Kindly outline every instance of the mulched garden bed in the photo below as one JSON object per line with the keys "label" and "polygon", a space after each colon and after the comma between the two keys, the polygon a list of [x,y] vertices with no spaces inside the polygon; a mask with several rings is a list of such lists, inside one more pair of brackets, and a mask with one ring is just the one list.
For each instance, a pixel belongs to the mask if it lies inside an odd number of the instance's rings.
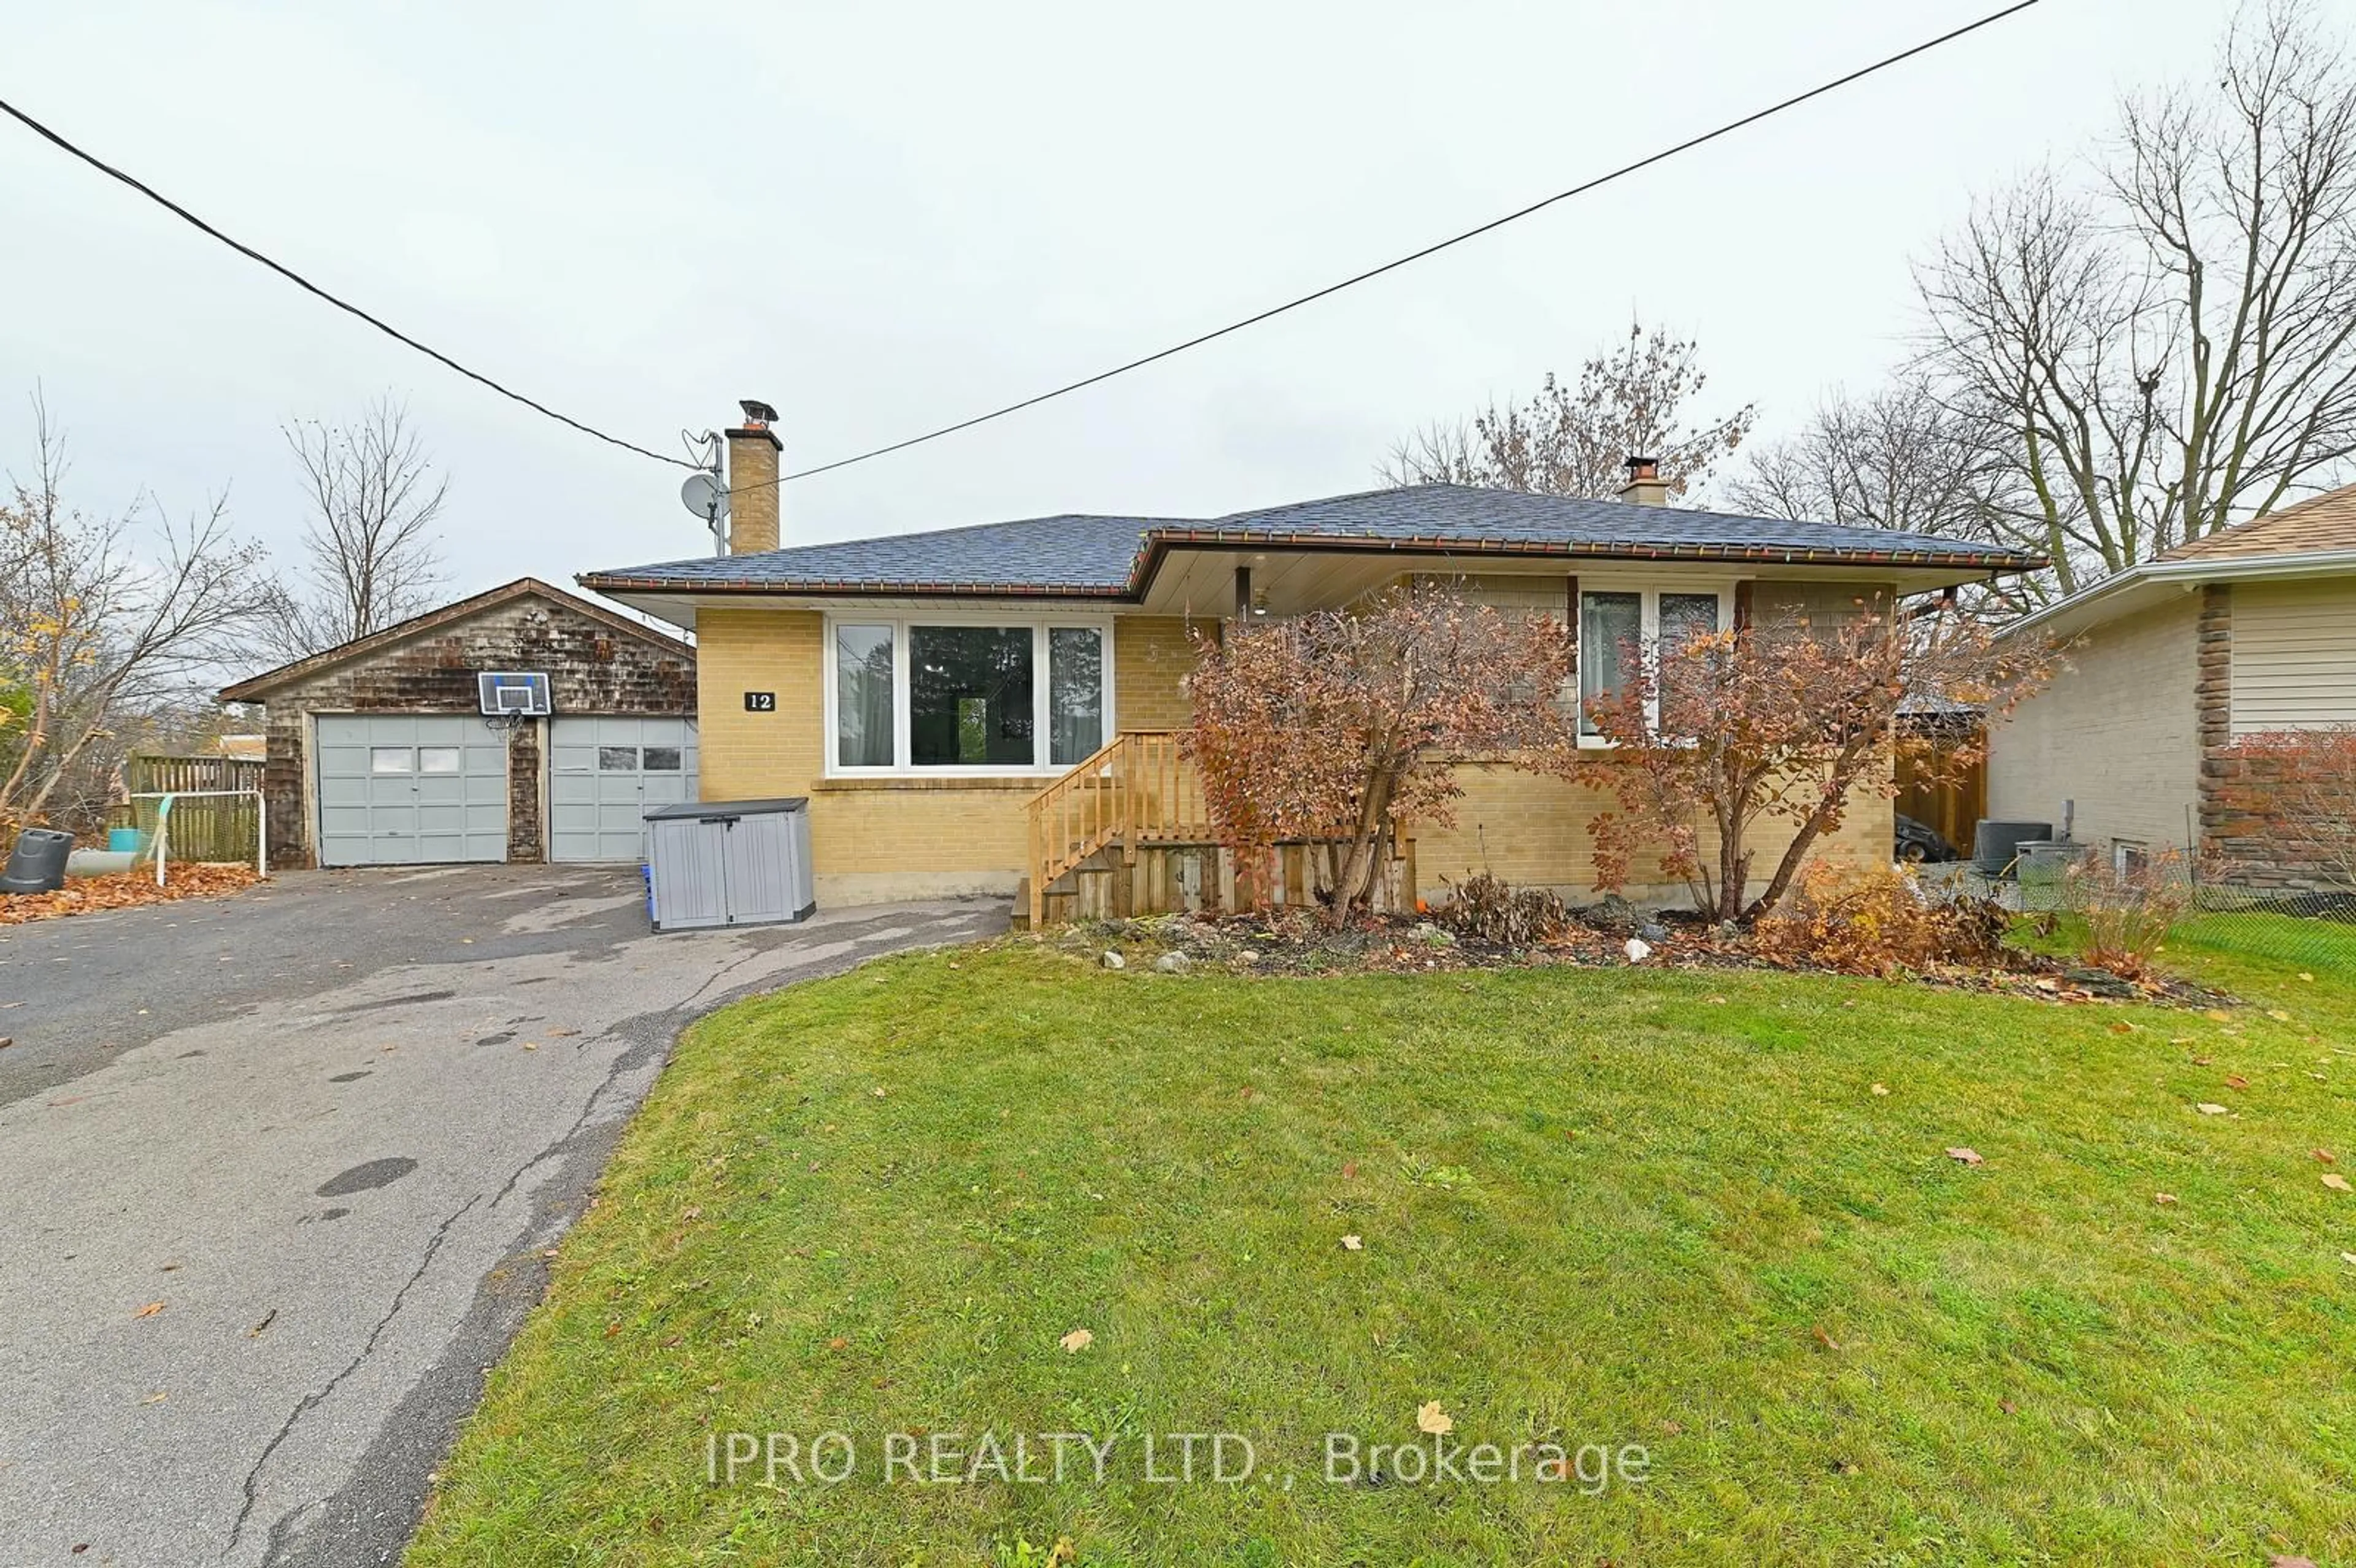
{"label": "mulched garden bed", "polygon": [[[1829,967],[1768,958],[1755,950],[1746,933],[1726,931],[1688,913],[1646,913],[1610,930],[1577,921],[1549,939],[1523,945],[1499,944],[1451,931],[1428,917],[1389,917],[1336,928],[1308,910],[1279,910],[1242,915],[1167,914],[1066,925],[1039,939],[1104,962],[1117,955],[1119,966],[1266,976],[1304,976],[1377,972],[1413,973],[1550,966],[1847,973]],[[2168,976],[2138,982],[2025,949],[2007,947],[2004,967],[1946,967],[1880,976],[1891,980],[2069,1004],[2102,1001],[2147,1002],[2206,1008],[2232,1000],[2222,993]]]}
{"label": "mulched garden bed", "polygon": [[156,888],[153,869],[68,879],[63,887],[53,892],[31,894],[0,893],[0,927],[40,920],[131,908],[192,898],[219,896],[244,891],[261,880],[252,867],[240,865],[188,864],[169,867],[166,886]]}

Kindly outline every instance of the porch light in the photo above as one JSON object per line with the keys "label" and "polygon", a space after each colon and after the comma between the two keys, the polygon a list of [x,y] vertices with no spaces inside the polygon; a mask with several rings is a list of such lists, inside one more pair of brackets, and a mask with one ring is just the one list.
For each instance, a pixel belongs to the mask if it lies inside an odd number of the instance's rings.
{"label": "porch light", "polygon": [[1254,592],[1250,604],[1251,613],[1255,616],[1266,616],[1269,613],[1269,598],[1268,592],[1264,587]]}

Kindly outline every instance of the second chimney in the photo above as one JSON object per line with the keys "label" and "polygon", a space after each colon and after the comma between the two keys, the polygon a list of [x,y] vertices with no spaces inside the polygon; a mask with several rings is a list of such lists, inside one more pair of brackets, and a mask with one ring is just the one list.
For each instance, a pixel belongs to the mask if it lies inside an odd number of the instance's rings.
{"label": "second chimney", "polygon": [[1669,484],[1658,476],[1657,459],[1631,453],[1624,462],[1629,477],[1617,493],[1618,498],[1624,502],[1652,506],[1666,506],[1669,494]]}
{"label": "second chimney", "polygon": [[729,554],[737,555],[775,550],[781,545],[780,463],[781,443],[769,427],[778,418],[774,408],[757,400],[741,400],[744,424],[725,432],[728,449]]}

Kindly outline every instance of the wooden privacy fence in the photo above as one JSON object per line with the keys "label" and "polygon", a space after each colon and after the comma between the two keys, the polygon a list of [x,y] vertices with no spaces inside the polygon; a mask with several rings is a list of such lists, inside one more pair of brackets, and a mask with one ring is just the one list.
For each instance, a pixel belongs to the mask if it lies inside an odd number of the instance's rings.
{"label": "wooden privacy fence", "polygon": [[[1976,823],[1987,816],[1987,777],[1984,740],[1977,719],[1964,723],[1925,727],[1903,737],[1896,757],[1896,812],[1933,828],[1967,859],[1973,852]],[[1965,744],[1978,749],[1982,753],[1960,770],[1953,765],[1953,752]]]}
{"label": "wooden privacy fence", "polygon": [[134,827],[153,839],[160,802],[153,796],[166,793],[208,792],[173,802],[166,847],[171,859],[181,861],[253,861],[261,830],[261,802],[256,795],[224,795],[209,792],[260,791],[265,764],[259,761],[210,755],[190,756],[134,755],[124,762],[126,793],[135,797],[117,809],[121,826]]}
{"label": "wooden privacy fence", "polygon": [[125,761],[125,791],[132,795],[169,792],[257,790],[262,787],[264,764],[262,761],[213,755],[176,756],[166,755],[133,755]]}

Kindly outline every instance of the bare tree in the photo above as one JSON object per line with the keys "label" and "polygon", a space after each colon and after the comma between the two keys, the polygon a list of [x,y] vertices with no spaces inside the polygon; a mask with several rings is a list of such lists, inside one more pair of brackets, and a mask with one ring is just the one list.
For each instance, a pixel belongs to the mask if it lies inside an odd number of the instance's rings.
{"label": "bare tree", "polygon": [[2119,139],[2083,191],[2045,169],[1977,208],[1917,276],[1929,319],[1923,362],[1951,418],[2005,453],[2030,502],[2018,514],[1999,514],[2008,538],[2053,557],[2059,587],[2068,592],[2327,482],[2356,448],[2356,70],[2295,0],[2243,15],[2227,35],[2215,85],[2177,90],[2125,105]]}
{"label": "bare tree", "polygon": [[[1724,483],[1729,507],[1753,515],[1933,534],[1999,545],[2013,544],[2033,500],[2005,453],[1978,430],[1951,417],[1929,384],[1906,376],[1860,399],[1837,393],[1820,404],[1803,429],[1790,436],[1748,448],[1746,464]],[[1976,592],[1997,612],[2018,613],[2051,596],[2049,578],[2017,574]]]}
{"label": "bare tree", "polygon": [[345,425],[297,421],[283,431],[302,474],[309,513],[297,582],[278,592],[266,630],[274,655],[291,660],[383,629],[431,607],[444,579],[434,528],[449,488],[410,422],[406,407],[388,394],[373,400],[359,423]]}
{"label": "bare tree", "polygon": [[177,523],[143,495],[124,517],[94,517],[68,504],[61,490],[69,470],[64,443],[37,392],[34,400],[36,435],[31,475],[11,480],[13,498],[0,508],[0,682],[16,699],[0,704],[0,824],[38,820],[49,814],[104,746],[212,685],[222,659],[262,607],[267,592],[260,549],[232,537],[223,499]]}
{"label": "bare tree", "polygon": [[1586,360],[1574,385],[1565,385],[1549,372],[1538,391],[1516,408],[1491,405],[1467,421],[1428,425],[1398,444],[1376,473],[1392,485],[1441,483],[1502,487],[1559,496],[1611,497],[1625,481],[1624,462],[1633,453],[1654,456],[1673,494],[1687,495],[1708,477],[1716,461],[1734,451],[1756,422],[1756,405],[1745,404],[1722,420],[1705,424],[1689,420],[1686,411],[1706,385],[1696,342],[1633,323],[1625,344]]}

